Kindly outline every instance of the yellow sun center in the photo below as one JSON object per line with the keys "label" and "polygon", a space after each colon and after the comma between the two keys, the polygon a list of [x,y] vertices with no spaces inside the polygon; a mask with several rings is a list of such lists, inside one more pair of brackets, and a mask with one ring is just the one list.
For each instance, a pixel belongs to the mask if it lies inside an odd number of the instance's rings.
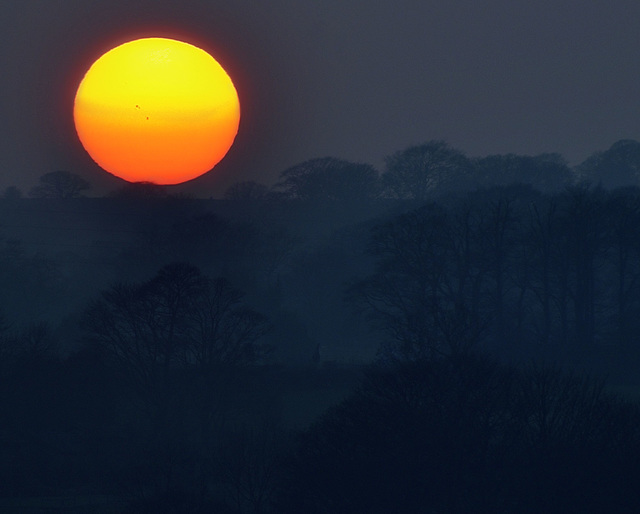
{"label": "yellow sun center", "polygon": [[145,38],[126,43],[111,50],[98,59],[87,72],[78,89],[74,104],[74,122],[81,142],[94,161],[107,171],[128,181],[147,181],[162,184],[175,184],[190,180],[210,170],[224,157],[233,143],[238,130],[240,110],[237,92],[227,73],[211,55],[193,45],[166,38]]}

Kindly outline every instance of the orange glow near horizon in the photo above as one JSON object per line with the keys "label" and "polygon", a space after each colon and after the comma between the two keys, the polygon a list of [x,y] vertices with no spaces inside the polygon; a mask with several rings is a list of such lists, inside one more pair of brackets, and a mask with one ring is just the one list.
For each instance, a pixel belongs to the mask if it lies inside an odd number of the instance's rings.
{"label": "orange glow near horizon", "polygon": [[238,130],[240,111],[238,96],[230,77],[214,58],[204,51],[187,43],[165,38],[145,38],[123,44],[104,54],[88,70],[77,91],[74,104],[74,120],[79,139],[93,160],[105,170],[127,181],[134,182],[146,181],[161,184],[177,184],[196,178],[213,168],[226,154],[233,143]]}

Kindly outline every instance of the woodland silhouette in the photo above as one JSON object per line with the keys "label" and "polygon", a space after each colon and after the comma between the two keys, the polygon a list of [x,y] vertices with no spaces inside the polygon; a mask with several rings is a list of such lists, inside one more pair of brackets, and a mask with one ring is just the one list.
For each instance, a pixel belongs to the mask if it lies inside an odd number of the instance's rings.
{"label": "woodland silhouette", "polygon": [[471,157],[441,141],[431,141],[390,154],[381,173],[370,165],[330,157],[307,160],[283,171],[273,187],[248,180],[232,185],[221,200],[172,195],[171,189],[149,183],[129,184],[102,197],[87,197],[91,184],[73,171],[46,172],[26,196],[15,186],[7,186],[0,198],[0,403],[5,413],[0,431],[0,512],[242,513],[253,514],[388,512],[506,513],[639,512],[640,407],[637,402],[640,359],[640,142],[622,141],[572,167],[557,154]]}

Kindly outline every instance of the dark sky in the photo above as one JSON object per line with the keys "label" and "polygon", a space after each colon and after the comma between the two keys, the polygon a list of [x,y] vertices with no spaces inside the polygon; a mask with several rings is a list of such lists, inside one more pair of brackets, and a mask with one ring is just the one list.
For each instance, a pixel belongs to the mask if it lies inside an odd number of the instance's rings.
{"label": "dark sky", "polygon": [[640,139],[640,42],[637,23],[640,18],[640,3],[635,0],[484,0],[425,1],[421,0],[231,0],[227,1],[183,0],[18,0],[3,2],[0,12],[2,80],[0,158],[0,190],[13,183],[27,190],[45,172],[63,168],[83,175],[99,189],[113,189],[121,183],[99,170],[81,150],[72,125],[72,98],[86,68],[103,52],[125,40],[156,35],[187,40],[211,52],[229,72],[238,88],[243,111],[240,132],[231,153],[213,172],[180,188],[205,196],[219,196],[232,181],[253,179],[270,185],[284,168],[307,159],[328,155],[381,166],[387,154],[430,139],[443,139],[472,156],[506,153],[560,152],[573,164],[623,138]]}

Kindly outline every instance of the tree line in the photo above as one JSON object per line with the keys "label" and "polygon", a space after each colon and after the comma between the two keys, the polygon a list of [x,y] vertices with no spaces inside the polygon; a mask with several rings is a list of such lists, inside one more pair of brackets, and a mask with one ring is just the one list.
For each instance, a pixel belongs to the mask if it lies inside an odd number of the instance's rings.
{"label": "tree line", "polygon": [[[511,154],[503,154],[474,158],[440,140],[432,140],[422,144],[411,146],[387,156],[381,175],[371,164],[357,163],[332,157],[316,158],[297,164],[281,172],[278,182],[271,187],[252,180],[235,183],[226,191],[224,197],[231,200],[284,199],[295,199],[307,201],[338,200],[353,201],[376,198],[394,198],[421,202],[452,191],[461,191],[520,183],[529,185],[545,193],[557,192],[566,186],[581,183],[599,184],[608,189],[625,186],[640,185],[640,143],[633,140],[620,140],[605,151],[597,151],[576,166],[570,167],[561,154],[547,153],[534,156]],[[76,174],[61,169],[41,175],[38,184],[28,191],[28,196],[36,198],[78,198],[91,188],[90,183]],[[140,184],[121,188],[110,193],[111,196],[120,197],[133,194],[142,196],[166,194],[161,187]],[[23,192],[15,186],[7,186],[2,194],[4,199],[19,199]]]}
{"label": "tree line", "polygon": [[[311,160],[284,171],[274,188],[246,182],[234,185],[219,203],[174,196],[154,184],[132,184],[105,198],[72,203],[76,209],[99,202],[104,227],[127,210],[127,243],[83,248],[84,268],[67,254],[30,253],[17,239],[1,239],[0,404],[7,415],[0,431],[0,499],[95,495],[118,500],[119,512],[189,513],[388,512],[636,512],[640,503],[636,486],[640,453],[639,408],[634,401],[611,394],[600,379],[560,370],[560,365],[577,364],[632,379],[640,356],[636,339],[640,301],[640,187],[594,179],[613,168],[625,181],[634,174],[635,142],[622,142],[572,170],[556,156],[496,156],[472,160],[439,141],[393,154],[380,177],[372,167],[331,158]],[[78,198],[85,190],[61,171],[45,198]],[[51,202],[23,202],[13,191],[0,201],[3,212]],[[335,358],[340,347],[376,349],[366,358]],[[45,321],[37,315],[55,307]],[[522,177],[537,177],[537,186]]]}
{"label": "tree line", "polygon": [[612,191],[582,185],[570,187],[554,195],[544,195],[523,187],[501,188],[427,204],[375,226],[368,250],[376,259],[375,273],[353,285],[352,291],[387,332],[394,351],[409,355],[458,354],[483,342],[503,353],[520,353],[528,347],[549,353],[566,351],[575,356],[598,348],[627,357],[636,351],[633,341],[639,329],[635,313],[640,305],[640,248],[638,234],[640,207],[639,188],[629,188]]}

